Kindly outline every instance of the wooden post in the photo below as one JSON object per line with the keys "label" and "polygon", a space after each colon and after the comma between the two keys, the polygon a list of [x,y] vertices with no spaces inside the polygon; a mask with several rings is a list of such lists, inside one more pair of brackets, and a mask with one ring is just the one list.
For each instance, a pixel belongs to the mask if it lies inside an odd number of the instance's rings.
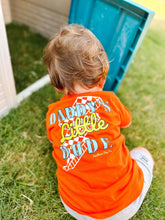
{"label": "wooden post", "polygon": [[16,106],[17,102],[16,101],[16,93],[14,80],[12,68],[11,63],[10,55],[8,45],[7,37],[5,28],[3,15],[2,10],[2,4],[1,0],[0,1],[0,117],[7,114],[12,107]]}
{"label": "wooden post", "polygon": [[12,21],[12,19],[10,7],[10,0],[1,0],[2,9],[3,13],[3,17],[4,17],[5,24],[11,23]]}

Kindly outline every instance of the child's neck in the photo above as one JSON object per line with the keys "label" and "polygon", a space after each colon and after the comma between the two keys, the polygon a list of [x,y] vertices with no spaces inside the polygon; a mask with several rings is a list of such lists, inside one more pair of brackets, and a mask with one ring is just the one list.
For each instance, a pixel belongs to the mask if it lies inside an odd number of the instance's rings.
{"label": "child's neck", "polygon": [[77,84],[75,86],[75,90],[74,94],[78,94],[85,93],[95,92],[102,91],[102,88],[98,86],[94,87],[90,89],[86,89],[81,86]]}
{"label": "child's neck", "polygon": [[[75,94],[87,93],[94,92],[102,91],[105,83],[105,80],[103,79],[101,79],[99,84],[96,86],[90,89],[87,88],[87,89],[80,85],[81,84],[75,83],[74,84],[74,88],[75,92],[71,94],[70,95]],[[65,88],[64,87],[63,91],[65,95],[69,95],[69,94],[67,89]],[[56,90],[60,91],[59,89]]]}

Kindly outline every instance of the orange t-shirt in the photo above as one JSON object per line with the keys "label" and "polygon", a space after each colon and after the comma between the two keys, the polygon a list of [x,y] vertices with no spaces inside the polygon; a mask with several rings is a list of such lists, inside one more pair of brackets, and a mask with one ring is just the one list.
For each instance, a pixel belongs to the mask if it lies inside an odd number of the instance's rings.
{"label": "orange t-shirt", "polygon": [[137,164],[131,157],[129,151],[125,145],[125,138],[120,132],[120,127],[127,127],[131,122],[131,115],[128,109],[124,106],[113,92],[98,91],[97,92],[69,95],[62,97],[60,101],[49,105],[49,110],[47,114],[47,128],[48,138],[53,144],[54,149],[53,154],[57,164],[57,175],[59,192],[62,199],[67,206],[79,213],[85,215],[98,219],[102,219],[107,218],[117,213],[126,207],[138,197],[142,191],[144,181],[142,171]]}

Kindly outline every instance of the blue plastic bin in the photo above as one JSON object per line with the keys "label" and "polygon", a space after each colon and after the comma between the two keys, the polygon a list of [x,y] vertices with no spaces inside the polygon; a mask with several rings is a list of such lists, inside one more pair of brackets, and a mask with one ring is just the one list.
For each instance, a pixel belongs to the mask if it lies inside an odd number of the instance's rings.
{"label": "blue plastic bin", "polygon": [[130,65],[132,60],[136,53],[141,43],[144,36],[148,29],[150,23],[154,15],[154,12],[130,0],[72,0],[71,3],[69,18],[69,23],[75,23],[80,24],[89,29],[94,33],[101,42],[108,56],[110,63],[110,69],[108,73],[106,82],[103,90],[110,90],[116,92],[128,69]]}

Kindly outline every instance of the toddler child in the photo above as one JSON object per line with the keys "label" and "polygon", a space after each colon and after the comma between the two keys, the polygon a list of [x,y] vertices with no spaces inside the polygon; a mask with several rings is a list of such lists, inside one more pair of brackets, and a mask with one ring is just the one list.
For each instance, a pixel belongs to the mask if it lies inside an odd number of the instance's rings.
{"label": "toddler child", "polygon": [[78,25],[67,25],[61,29],[61,31],[52,38],[45,49],[44,61],[48,69],[52,85],[60,92],[64,92],[65,96],[60,99],[60,101],[50,104],[46,119],[48,139],[53,143],[53,156],[57,164],[57,175],[59,192],[61,200],[66,210],[75,218],[79,220],[105,219],[110,220],[123,220],[131,218],[138,210],[142,203],[152,181],[153,161],[152,157],[146,148],[136,148],[130,152],[125,144],[125,138],[120,132],[120,128],[128,127],[131,122],[131,115],[128,109],[124,106],[113,92],[109,91],[102,91],[109,68],[109,64],[106,53],[98,39],[87,29]]}

